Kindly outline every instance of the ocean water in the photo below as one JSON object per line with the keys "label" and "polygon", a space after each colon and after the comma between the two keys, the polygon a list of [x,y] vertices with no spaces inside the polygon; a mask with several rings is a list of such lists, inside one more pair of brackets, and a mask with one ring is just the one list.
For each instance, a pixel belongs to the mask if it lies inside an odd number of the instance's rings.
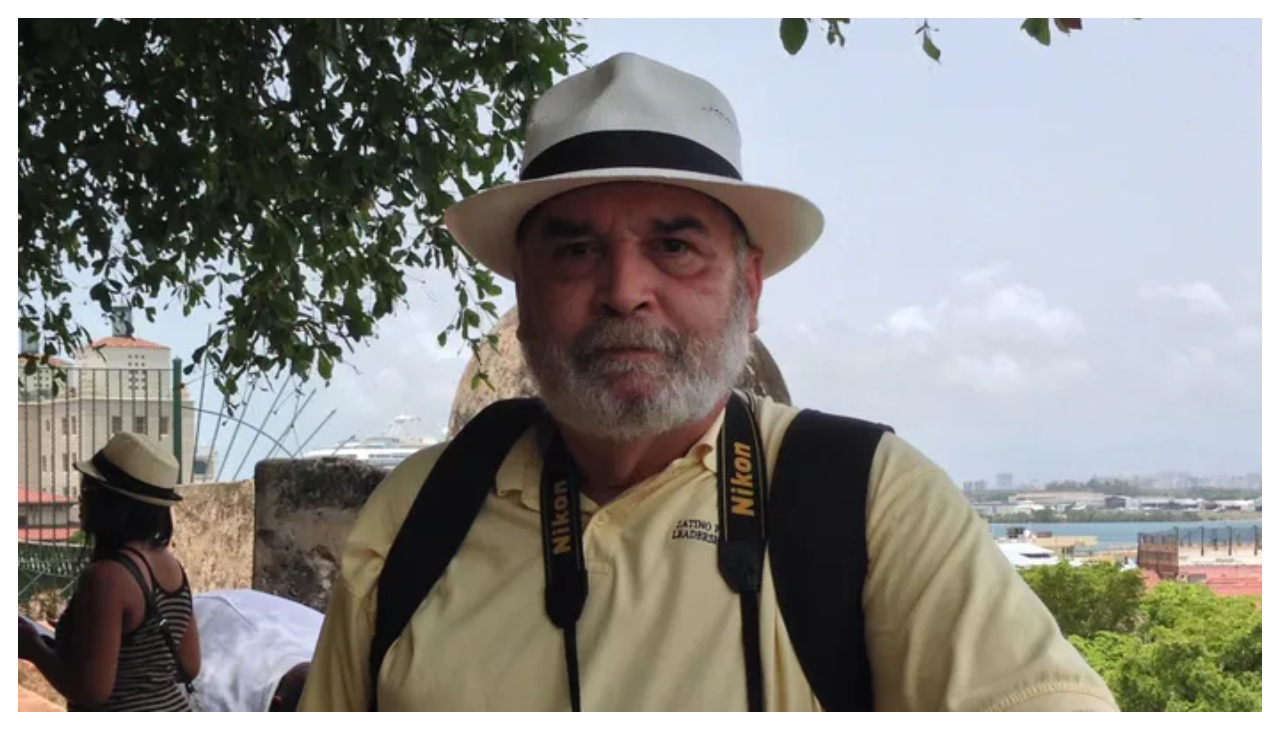
{"label": "ocean water", "polygon": [[1228,527],[1233,541],[1252,550],[1255,537],[1255,529],[1261,530],[1262,520],[1250,521],[1139,522],[1089,523],[1036,523],[1016,522],[989,525],[993,536],[1005,537],[1009,528],[1022,527],[1036,533],[1045,532],[1058,536],[1096,536],[1098,540],[1097,550],[1133,549],[1137,546],[1139,533],[1170,533],[1177,527],[1182,540],[1193,540],[1199,546],[1202,526],[1207,544],[1212,544],[1215,533],[1222,545],[1228,539]]}

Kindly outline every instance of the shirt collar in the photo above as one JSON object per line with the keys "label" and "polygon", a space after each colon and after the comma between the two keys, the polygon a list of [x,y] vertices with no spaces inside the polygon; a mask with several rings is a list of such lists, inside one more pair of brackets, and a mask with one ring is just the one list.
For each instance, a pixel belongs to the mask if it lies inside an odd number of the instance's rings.
{"label": "shirt collar", "polygon": [[[521,503],[527,508],[536,512],[540,510],[539,494],[541,481],[542,459],[537,446],[536,429],[530,428],[514,445],[498,471],[496,482],[496,494],[501,497],[519,490]],[[716,469],[718,435],[724,420],[723,407],[711,425],[683,456],[674,461],[666,468],[670,469],[697,462],[705,470],[714,474]],[[582,495],[582,511],[588,515],[599,508],[591,499]]]}

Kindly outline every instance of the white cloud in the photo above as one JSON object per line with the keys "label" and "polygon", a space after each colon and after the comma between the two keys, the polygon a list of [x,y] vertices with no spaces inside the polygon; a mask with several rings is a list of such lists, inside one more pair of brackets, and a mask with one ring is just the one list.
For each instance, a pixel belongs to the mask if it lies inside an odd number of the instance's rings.
{"label": "white cloud", "polygon": [[1247,348],[1261,348],[1262,330],[1260,325],[1250,324],[1239,326],[1235,331],[1235,337],[1237,344]]}
{"label": "white cloud", "polygon": [[943,367],[941,374],[944,383],[987,393],[1009,393],[1023,390],[1027,384],[1023,365],[1013,358],[1003,353],[989,357],[981,357],[966,355],[959,356]]}
{"label": "white cloud", "polygon": [[987,287],[994,286],[996,280],[1005,275],[1012,267],[1010,263],[1006,261],[992,263],[964,273],[958,278],[962,287]]}
{"label": "white cloud", "polygon": [[1230,315],[1233,311],[1221,293],[1212,285],[1203,281],[1198,281],[1178,286],[1165,285],[1153,287],[1147,287],[1140,291],[1140,296],[1145,299],[1152,300],[1177,301],[1183,304],[1192,311],[1199,313],[1225,315]]}
{"label": "white cloud", "polygon": [[1032,337],[1059,344],[1084,328],[1079,315],[1067,308],[1050,304],[1046,295],[1039,289],[1017,282],[996,288],[996,280],[1011,270],[1009,263],[1002,262],[988,265],[961,275],[957,280],[956,297],[959,303],[952,307],[952,296],[944,297],[931,307],[917,304],[900,307],[872,328],[875,332],[900,338],[915,335],[935,335],[949,331],[963,330],[965,336],[989,345]]}
{"label": "white cloud", "polygon": [[1056,341],[1062,340],[1083,328],[1080,317],[1067,308],[1050,306],[1045,294],[1039,290],[1020,283],[1016,283],[990,292],[983,302],[964,308],[960,314],[960,319],[970,325],[1027,327]]}
{"label": "white cloud", "polygon": [[946,307],[946,300],[928,309],[918,305],[906,306],[895,311],[882,323],[875,325],[875,331],[897,337],[903,337],[915,334],[929,335],[936,332],[938,323]]}
{"label": "white cloud", "polygon": [[962,355],[945,364],[939,373],[943,383],[979,393],[1004,396],[1024,396],[1034,393],[1056,392],[1072,384],[1082,382],[1090,372],[1089,364],[1080,358],[1021,360],[1004,353],[987,356]]}

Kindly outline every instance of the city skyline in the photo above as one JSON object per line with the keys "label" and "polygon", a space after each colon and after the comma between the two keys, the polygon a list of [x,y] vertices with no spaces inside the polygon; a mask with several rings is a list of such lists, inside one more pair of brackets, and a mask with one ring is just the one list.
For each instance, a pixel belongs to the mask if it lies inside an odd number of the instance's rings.
{"label": "city skyline", "polygon": [[[1204,488],[1241,489],[1261,489],[1262,472],[1243,472],[1203,474],[1178,470],[1163,469],[1145,473],[1115,474],[1094,474],[1087,477],[1070,477],[1022,480],[1013,475],[1010,489],[1033,488],[1044,488],[1048,485],[1067,483],[1085,484],[1092,480],[1104,482],[1116,481],[1143,486],[1168,484],[1170,489]],[[983,482],[988,490],[1009,491],[999,485],[999,479],[973,475],[970,479],[957,480],[957,485],[962,486]],[[996,472],[996,477],[1003,473],[1008,472]]]}

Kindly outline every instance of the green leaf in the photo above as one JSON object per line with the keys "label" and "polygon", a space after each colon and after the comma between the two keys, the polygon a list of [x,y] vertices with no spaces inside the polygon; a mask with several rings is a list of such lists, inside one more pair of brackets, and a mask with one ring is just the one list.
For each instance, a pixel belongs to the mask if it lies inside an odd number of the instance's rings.
{"label": "green leaf", "polygon": [[109,313],[112,308],[112,304],[111,295],[106,283],[100,281],[90,288],[90,298],[98,303],[104,313]]}
{"label": "green leaf", "polygon": [[1049,19],[1045,18],[1029,18],[1024,21],[1021,27],[1027,34],[1038,41],[1043,45],[1048,46],[1051,42]]}
{"label": "green leaf", "polygon": [[940,62],[941,51],[934,43],[931,38],[931,34],[927,32],[922,34],[923,38],[922,43],[923,50],[929,58],[936,62]]}
{"label": "green leaf", "polygon": [[825,18],[824,20],[827,24],[827,41],[829,45],[834,45],[838,43],[843,48],[846,43],[846,39],[842,31],[841,25],[850,23],[850,18]]}
{"label": "green leaf", "polygon": [[1076,19],[1054,18],[1054,23],[1058,30],[1064,34],[1068,34],[1072,31],[1082,29],[1082,19],[1076,18]]}
{"label": "green leaf", "polygon": [[784,49],[791,55],[796,55],[803,47],[807,39],[809,31],[809,19],[797,18],[783,18],[780,23],[780,35]]}
{"label": "green leaf", "polygon": [[317,366],[318,372],[321,378],[327,381],[331,379],[332,375],[333,363],[329,356],[322,352],[319,356]]}

